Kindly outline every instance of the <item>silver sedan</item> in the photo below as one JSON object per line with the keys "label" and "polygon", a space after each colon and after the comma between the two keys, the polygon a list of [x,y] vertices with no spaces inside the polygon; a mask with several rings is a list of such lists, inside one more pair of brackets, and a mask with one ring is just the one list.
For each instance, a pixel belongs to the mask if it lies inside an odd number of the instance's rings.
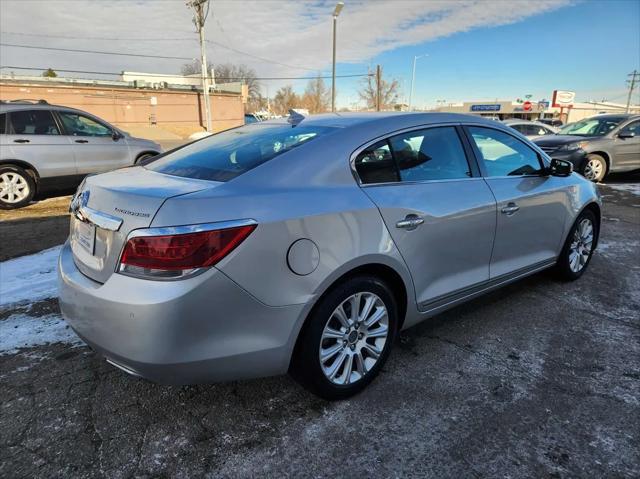
{"label": "silver sedan", "polygon": [[599,236],[601,203],[594,184],[573,173],[569,162],[548,159],[544,152],[513,130],[494,121],[454,114],[363,113],[322,115],[261,122],[220,133],[160,156],[150,163],[87,178],[73,199],[71,233],[59,259],[60,303],[63,314],[74,330],[109,362],[128,373],[164,383],[187,384],[281,374],[288,371],[312,392],[329,399],[349,397],[372,381],[386,361],[398,332],[457,304],[541,270],[553,267],[562,278],[573,281],[585,273]]}

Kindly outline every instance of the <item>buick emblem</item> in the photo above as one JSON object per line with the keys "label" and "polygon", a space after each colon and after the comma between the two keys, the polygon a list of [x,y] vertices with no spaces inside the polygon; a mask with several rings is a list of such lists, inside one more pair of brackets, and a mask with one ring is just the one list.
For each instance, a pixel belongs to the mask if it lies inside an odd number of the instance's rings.
{"label": "buick emblem", "polygon": [[86,190],[76,194],[72,199],[69,209],[71,213],[76,213],[82,208],[87,206],[89,200],[90,192],[89,190]]}

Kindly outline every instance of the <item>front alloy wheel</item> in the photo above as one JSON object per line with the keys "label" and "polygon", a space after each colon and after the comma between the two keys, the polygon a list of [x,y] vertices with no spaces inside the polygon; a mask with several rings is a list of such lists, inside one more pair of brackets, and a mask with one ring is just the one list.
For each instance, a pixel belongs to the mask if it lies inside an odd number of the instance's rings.
{"label": "front alloy wheel", "polygon": [[573,239],[570,246],[569,259],[569,266],[574,273],[579,273],[585,266],[591,254],[593,248],[594,232],[593,224],[590,218],[583,218],[578,225],[574,232]]}
{"label": "front alloy wheel", "polygon": [[582,175],[589,180],[594,182],[598,182],[602,180],[605,176],[607,171],[607,167],[606,162],[602,156],[593,154],[595,155],[588,155],[582,168]]}
{"label": "front alloy wheel", "polygon": [[576,280],[584,273],[592,257],[599,234],[599,224],[593,211],[586,209],[579,216],[574,223],[569,233],[562,250],[558,258],[556,269],[561,278],[565,280]]}

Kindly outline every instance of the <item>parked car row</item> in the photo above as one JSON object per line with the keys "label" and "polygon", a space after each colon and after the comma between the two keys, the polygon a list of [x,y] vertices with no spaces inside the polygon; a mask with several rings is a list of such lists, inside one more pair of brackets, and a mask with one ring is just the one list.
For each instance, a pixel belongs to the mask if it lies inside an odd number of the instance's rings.
{"label": "parked car row", "polygon": [[366,387],[384,366],[398,332],[457,304],[551,266],[564,279],[575,280],[585,272],[598,241],[601,202],[593,183],[573,173],[570,162],[549,158],[542,150],[505,124],[468,115],[400,113],[341,113],[258,122],[207,137],[138,166],[88,177],[73,197],[71,235],[59,259],[60,309],[71,327],[110,363],[128,373],[164,383],[187,384],[281,374],[288,371],[308,389],[327,399],[347,398]]}
{"label": "parked car row", "polygon": [[0,209],[18,208],[29,204],[36,193],[43,190],[76,187],[87,174],[104,172],[130,165],[163,152],[161,146],[153,141],[136,138],[93,115],[76,109],[48,104],[44,102],[16,101],[0,103]]}
{"label": "parked car row", "polygon": [[538,138],[533,141],[551,157],[568,161],[574,165],[575,170],[590,180],[596,182],[602,181],[608,173],[633,171],[640,168],[640,115],[635,114],[602,114],[569,124],[560,129],[557,134]]}

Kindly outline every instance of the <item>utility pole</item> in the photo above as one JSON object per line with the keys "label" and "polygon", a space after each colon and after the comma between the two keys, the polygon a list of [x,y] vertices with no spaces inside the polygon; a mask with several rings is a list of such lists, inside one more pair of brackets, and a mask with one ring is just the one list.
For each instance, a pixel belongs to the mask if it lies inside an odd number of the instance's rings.
{"label": "utility pole", "polygon": [[418,59],[429,55],[425,54],[424,55],[414,56],[413,62],[412,75],[410,91],[408,110],[412,112],[412,104],[414,89],[415,76],[416,68],[416,63]]}
{"label": "utility pole", "polygon": [[201,54],[201,73],[206,122],[206,130],[212,133],[212,128],[211,109],[209,93],[208,70],[206,55],[205,37],[204,28],[205,22],[209,12],[209,0],[192,0],[187,2],[187,6],[194,9],[194,23],[198,31],[199,35]]}
{"label": "utility pole", "polygon": [[626,107],[626,113],[629,113],[631,104],[633,90],[634,90],[636,82],[637,82],[639,77],[640,77],[640,73],[636,70],[633,71],[633,72],[628,75],[632,79],[628,80],[629,86],[629,90]]}
{"label": "utility pole", "polygon": [[336,41],[337,19],[341,11],[344,6],[344,2],[342,0],[336,4],[333,14],[333,45],[332,68],[332,86],[331,93],[332,97],[331,102],[331,111],[335,112],[336,82]]}
{"label": "utility pole", "polygon": [[381,66],[377,64],[376,71],[376,111],[381,111]]}

